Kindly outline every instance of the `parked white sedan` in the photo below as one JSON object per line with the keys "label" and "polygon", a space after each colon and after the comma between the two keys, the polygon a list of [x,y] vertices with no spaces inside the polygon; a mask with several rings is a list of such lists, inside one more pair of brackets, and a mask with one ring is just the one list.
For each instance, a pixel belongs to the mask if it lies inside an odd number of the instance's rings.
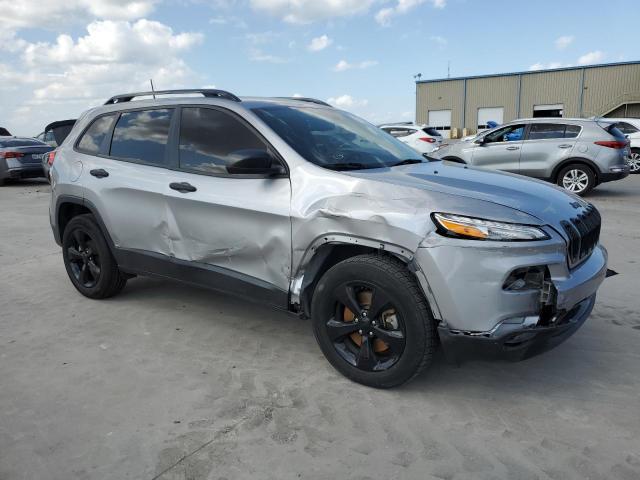
{"label": "parked white sedan", "polygon": [[640,173],[640,119],[636,118],[606,118],[607,122],[608,120],[619,122],[615,125],[630,141],[630,153],[629,157],[630,173],[636,174]]}
{"label": "parked white sedan", "polygon": [[388,124],[380,125],[379,127],[399,140],[408,145],[420,153],[429,153],[438,148],[442,142],[442,137],[436,129],[425,125],[418,125],[411,123],[397,123],[395,124]]}

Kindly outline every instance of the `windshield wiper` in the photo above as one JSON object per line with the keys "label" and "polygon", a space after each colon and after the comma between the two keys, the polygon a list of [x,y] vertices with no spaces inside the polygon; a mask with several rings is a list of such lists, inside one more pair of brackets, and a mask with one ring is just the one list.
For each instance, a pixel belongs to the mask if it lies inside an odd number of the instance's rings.
{"label": "windshield wiper", "polygon": [[419,159],[406,159],[401,161],[400,161],[397,163],[390,165],[390,167],[400,166],[405,165],[416,164],[423,163],[423,161]]}
{"label": "windshield wiper", "polygon": [[371,168],[371,167],[362,163],[354,162],[345,162],[343,163],[335,163],[324,165],[324,167],[329,169],[336,170],[355,170]]}

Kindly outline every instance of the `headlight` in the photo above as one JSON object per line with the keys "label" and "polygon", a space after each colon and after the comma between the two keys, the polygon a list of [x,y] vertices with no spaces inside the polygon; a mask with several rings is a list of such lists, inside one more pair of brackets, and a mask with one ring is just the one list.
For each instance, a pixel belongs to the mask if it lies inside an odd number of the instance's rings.
{"label": "headlight", "polygon": [[539,228],[527,225],[499,222],[451,214],[441,213],[434,213],[432,216],[435,223],[442,234],[454,237],[481,240],[508,241],[525,241],[544,240],[550,238],[544,231]]}

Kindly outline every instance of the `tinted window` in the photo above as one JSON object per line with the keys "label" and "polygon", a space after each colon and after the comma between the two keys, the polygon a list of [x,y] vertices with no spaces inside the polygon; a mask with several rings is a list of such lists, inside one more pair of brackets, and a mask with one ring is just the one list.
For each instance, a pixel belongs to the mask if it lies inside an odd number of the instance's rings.
{"label": "tinted window", "polygon": [[78,144],[79,149],[88,153],[99,153],[102,143],[109,132],[115,119],[115,115],[101,116],[95,120],[82,136]]}
{"label": "tinted window", "polygon": [[214,109],[190,107],[182,109],[179,152],[180,167],[198,172],[216,174],[227,173],[226,166],[238,159],[240,155],[249,150],[267,150],[267,146],[252,130],[239,120],[227,113]]}
{"label": "tinted window", "polygon": [[8,130],[2,127],[0,127],[0,136],[11,136],[11,135]]}
{"label": "tinted window", "polygon": [[110,155],[114,157],[138,160],[149,164],[162,166],[166,165],[166,150],[172,113],[173,109],[157,109],[122,113],[115,127],[111,144]]}
{"label": "tinted window", "polygon": [[578,136],[581,130],[581,127],[576,125],[566,125],[565,136],[565,138],[574,138]]}
{"label": "tinted window", "polygon": [[423,129],[423,131],[427,134],[433,136],[441,136],[441,135],[436,129],[431,127],[428,127]]}
{"label": "tinted window", "polygon": [[525,126],[520,124],[521,125],[512,125],[498,129],[489,133],[483,137],[485,142],[485,143],[502,142],[515,141],[519,141],[523,139],[524,132]]}
{"label": "tinted window", "polygon": [[621,123],[616,124],[616,128],[625,134],[631,134],[639,131],[638,130],[638,129],[632,125],[628,123],[624,122],[619,122]]}
{"label": "tinted window", "polygon": [[394,128],[386,128],[382,129],[384,130],[396,138],[403,137],[413,134],[415,131],[410,129]]}
{"label": "tinted window", "polygon": [[565,124],[551,124],[535,123],[531,125],[528,137],[529,140],[547,139],[551,139],[564,138],[565,134]]}

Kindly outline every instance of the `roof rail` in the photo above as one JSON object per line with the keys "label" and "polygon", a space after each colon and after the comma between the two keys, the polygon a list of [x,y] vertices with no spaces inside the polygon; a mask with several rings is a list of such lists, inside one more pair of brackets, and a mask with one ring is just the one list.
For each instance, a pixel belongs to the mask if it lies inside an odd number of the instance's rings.
{"label": "roof rail", "polygon": [[330,107],[334,108],[328,103],[318,99],[307,97],[278,97],[276,98],[293,100],[307,102],[329,107]]}
{"label": "roof rail", "polygon": [[127,102],[131,101],[133,98],[143,96],[149,96],[173,94],[186,94],[199,93],[208,98],[221,98],[237,102],[241,102],[240,98],[233,94],[224,90],[210,89],[181,89],[179,90],[173,90],[151,91],[122,94],[114,96],[105,102],[105,105]]}

